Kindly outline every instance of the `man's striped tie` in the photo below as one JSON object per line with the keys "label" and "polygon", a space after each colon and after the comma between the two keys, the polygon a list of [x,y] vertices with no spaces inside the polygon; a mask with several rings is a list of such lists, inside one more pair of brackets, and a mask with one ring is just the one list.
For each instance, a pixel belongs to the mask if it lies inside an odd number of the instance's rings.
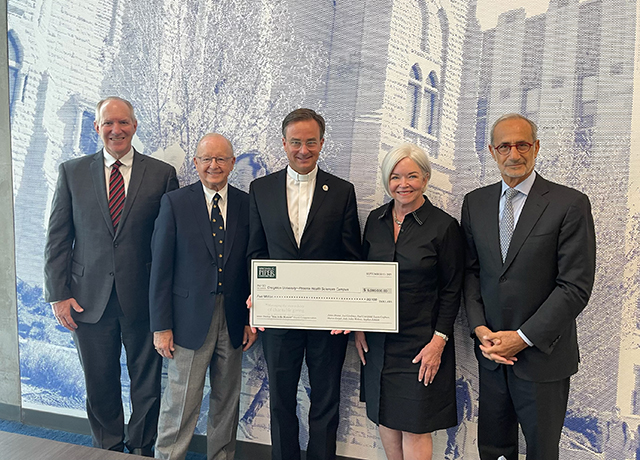
{"label": "man's striped tie", "polygon": [[119,168],[123,164],[118,160],[113,164],[110,176],[109,191],[109,209],[114,228],[116,232],[119,223],[123,208],[125,199],[124,180]]}

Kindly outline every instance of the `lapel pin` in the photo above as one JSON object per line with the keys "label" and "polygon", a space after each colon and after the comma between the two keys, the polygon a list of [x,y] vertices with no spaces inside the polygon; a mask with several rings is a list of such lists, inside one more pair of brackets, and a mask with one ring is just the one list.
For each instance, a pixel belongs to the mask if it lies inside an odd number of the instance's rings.
{"label": "lapel pin", "polygon": [[323,191],[327,192],[329,189],[328,184],[327,186],[326,184],[322,186]]}

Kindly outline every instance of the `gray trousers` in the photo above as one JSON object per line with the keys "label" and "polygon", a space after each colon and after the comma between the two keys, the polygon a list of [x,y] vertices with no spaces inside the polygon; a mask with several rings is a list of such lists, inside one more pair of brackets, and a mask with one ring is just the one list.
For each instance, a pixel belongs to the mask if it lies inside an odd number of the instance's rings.
{"label": "gray trousers", "polygon": [[170,460],[184,460],[199,417],[207,368],[210,367],[210,384],[211,388],[207,428],[207,460],[233,460],[235,454],[236,436],[239,413],[239,399],[241,384],[242,358],[242,347],[234,349],[230,341],[224,311],[223,297],[220,293],[217,297],[211,325],[203,346],[197,350],[191,350],[175,345],[174,358],[168,361],[168,382],[162,397],[157,439],[155,447],[155,458]]}

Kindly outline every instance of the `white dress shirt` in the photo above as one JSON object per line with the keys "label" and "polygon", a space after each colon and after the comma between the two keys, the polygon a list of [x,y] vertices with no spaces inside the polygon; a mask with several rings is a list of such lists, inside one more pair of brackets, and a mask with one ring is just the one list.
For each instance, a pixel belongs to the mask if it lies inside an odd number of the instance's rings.
{"label": "white dress shirt", "polygon": [[[534,170],[531,175],[513,188],[520,192],[512,198],[512,203],[514,214],[514,231],[517,226],[518,221],[532,187],[535,181],[536,173]],[[506,201],[505,191],[510,187],[502,180],[502,190],[499,205],[499,219],[502,220]],[[534,345],[519,328],[517,332],[522,339],[526,342],[529,347]]]}
{"label": "white dress shirt", "polygon": [[296,241],[299,247],[306,224],[314,193],[316,182],[318,169],[317,164],[312,171],[305,175],[298,174],[289,166],[287,166],[287,174],[286,187],[288,211],[291,225]]}
{"label": "white dress shirt", "polygon": [[[123,164],[118,168],[123,178],[125,197],[126,197],[130,180],[133,163],[133,148],[118,160]],[[105,175],[107,198],[109,198],[109,190],[111,170],[117,160],[103,148]]]}
{"label": "white dress shirt", "polygon": [[[514,230],[516,226],[529,193],[532,187],[536,177],[536,173],[534,170],[531,175],[513,188],[520,192],[512,198],[512,203],[514,214]],[[500,221],[502,221],[506,200],[505,193],[509,186],[502,180],[502,188],[499,206],[499,211]]]}

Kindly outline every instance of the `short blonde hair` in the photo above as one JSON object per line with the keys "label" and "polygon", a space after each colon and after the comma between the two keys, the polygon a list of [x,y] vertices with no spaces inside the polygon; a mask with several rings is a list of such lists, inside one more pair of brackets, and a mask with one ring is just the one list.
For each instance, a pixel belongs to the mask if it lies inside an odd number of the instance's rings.
{"label": "short blonde hair", "polygon": [[425,151],[416,145],[411,143],[403,143],[387,153],[382,162],[381,169],[383,185],[387,194],[391,196],[389,185],[390,175],[398,163],[405,158],[409,158],[415,162],[419,167],[425,178],[430,179],[432,169],[430,161]]}

